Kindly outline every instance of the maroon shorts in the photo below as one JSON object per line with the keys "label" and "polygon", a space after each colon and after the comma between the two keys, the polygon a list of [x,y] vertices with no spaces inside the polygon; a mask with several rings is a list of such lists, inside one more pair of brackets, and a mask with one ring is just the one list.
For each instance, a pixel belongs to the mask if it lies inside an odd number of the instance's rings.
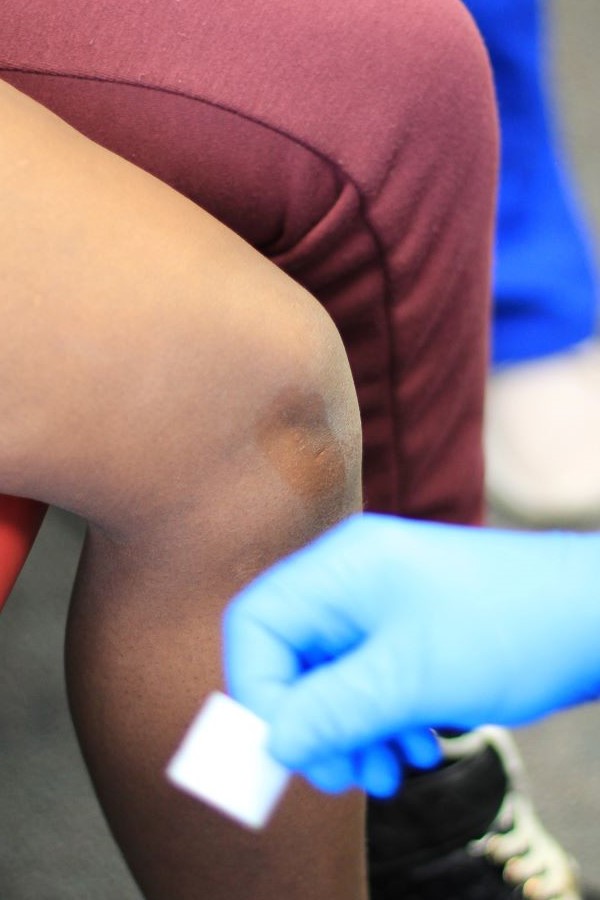
{"label": "maroon shorts", "polygon": [[4,0],[0,17],[0,76],[52,109],[85,134],[162,179],[218,217],[312,292],[329,312],[342,335],[354,375],[363,417],[365,492],[369,509],[440,520],[474,522],[480,519],[482,496],[481,416],[487,356],[490,259],[497,157],[496,115],[487,58],[470,17],[458,0],[218,0],[60,0]]}

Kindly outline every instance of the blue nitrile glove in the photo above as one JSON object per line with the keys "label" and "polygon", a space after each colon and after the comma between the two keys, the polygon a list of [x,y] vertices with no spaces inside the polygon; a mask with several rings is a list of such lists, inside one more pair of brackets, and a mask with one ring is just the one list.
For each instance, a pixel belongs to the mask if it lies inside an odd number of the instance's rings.
{"label": "blue nitrile glove", "polygon": [[325,790],[336,791],[355,785],[377,795],[391,794],[401,781],[402,760],[426,766],[437,760],[431,744],[431,727],[468,729],[484,723],[517,724],[596,695],[600,681],[600,535],[533,534],[420,523],[369,514],[354,516],[259,577],[232,602],[225,617],[225,657],[228,682],[232,695],[271,723],[270,751],[277,759]]}

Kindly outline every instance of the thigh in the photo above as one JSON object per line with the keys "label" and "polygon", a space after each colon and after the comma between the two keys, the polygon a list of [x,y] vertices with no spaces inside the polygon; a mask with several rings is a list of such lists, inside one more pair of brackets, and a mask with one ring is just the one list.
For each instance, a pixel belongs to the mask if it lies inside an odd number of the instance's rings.
{"label": "thigh", "polygon": [[[13,23],[4,39],[12,81],[37,96],[87,134],[148,169],[207,208],[306,286],[328,309],[342,335],[354,373],[364,424],[366,501],[370,508],[433,518],[476,522],[481,515],[482,467],[480,433],[487,348],[490,255],[497,149],[494,105],[487,60],[473,24],[458,0],[413,0],[383,4],[376,0],[268,4],[230,0],[220,4],[159,2],[125,10],[114,0],[103,0],[94,16],[77,16],[79,4],[69,0],[60,13],[48,6],[26,46],[19,39],[27,12],[15,4]],[[54,41],[40,40],[45,25]]]}

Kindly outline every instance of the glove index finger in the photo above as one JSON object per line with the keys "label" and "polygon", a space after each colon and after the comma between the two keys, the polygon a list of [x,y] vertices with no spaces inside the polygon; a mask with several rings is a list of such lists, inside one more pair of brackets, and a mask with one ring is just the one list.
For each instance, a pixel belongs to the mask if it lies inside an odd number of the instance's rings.
{"label": "glove index finger", "polygon": [[274,708],[275,698],[280,696],[282,689],[293,684],[302,673],[353,648],[364,638],[364,628],[356,619],[346,599],[351,588],[340,581],[339,572],[330,570],[322,556],[322,548],[315,544],[278,563],[254,580],[235,597],[225,612],[223,624],[225,669],[228,686],[233,696],[261,716],[268,717]]}
{"label": "glove index finger", "polygon": [[223,625],[225,677],[227,688],[232,697],[267,721],[271,718],[287,686],[295,681],[300,671],[297,655],[289,643],[265,624],[260,614],[256,617],[248,604],[234,602],[225,613]]}

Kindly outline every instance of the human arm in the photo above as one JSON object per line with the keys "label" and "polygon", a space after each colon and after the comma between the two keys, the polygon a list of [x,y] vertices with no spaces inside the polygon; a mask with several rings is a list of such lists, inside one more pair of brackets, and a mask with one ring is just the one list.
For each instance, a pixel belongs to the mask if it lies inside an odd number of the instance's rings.
{"label": "human arm", "polygon": [[342,789],[355,783],[379,793],[393,792],[401,776],[396,754],[387,751],[403,735],[425,734],[429,727],[471,728],[484,723],[515,725],[596,696],[600,688],[600,535],[530,534],[419,523],[368,514],[352,518],[262,576],[233,601],[225,620],[226,663],[232,695],[268,720],[272,726],[271,749],[276,757],[326,789]]}

